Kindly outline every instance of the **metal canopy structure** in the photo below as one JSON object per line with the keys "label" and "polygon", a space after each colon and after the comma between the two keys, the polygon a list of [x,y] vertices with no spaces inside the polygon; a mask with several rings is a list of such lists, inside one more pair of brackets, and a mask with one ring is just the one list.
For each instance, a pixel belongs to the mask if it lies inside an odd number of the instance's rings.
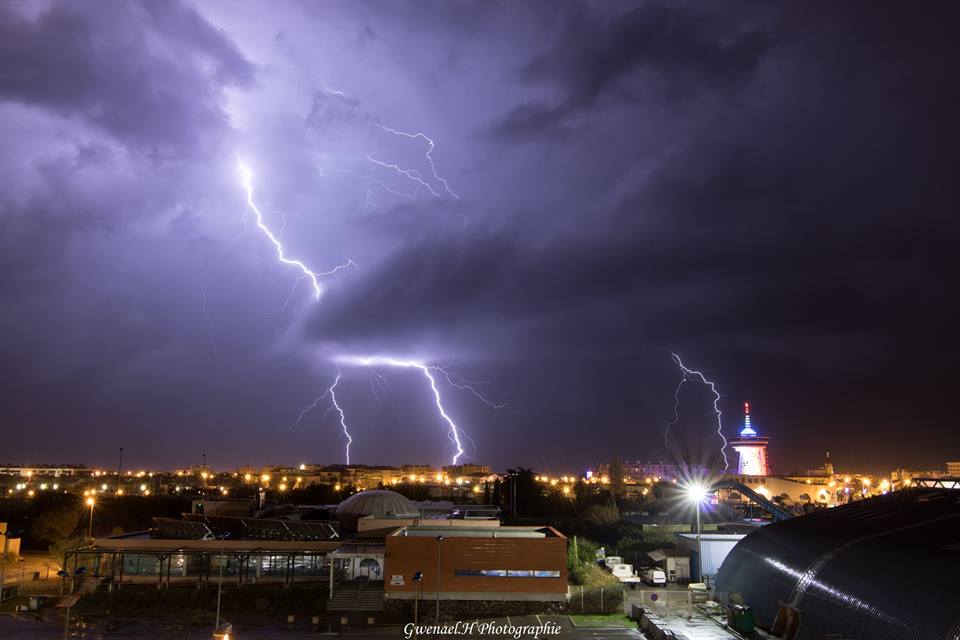
{"label": "metal canopy structure", "polygon": [[722,480],[712,484],[711,490],[722,489],[730,489],[736,491],[756,504],[763,510],[770,514],[774,522],[790,519],[792,515],[778,506],[774,503],[741,482],[734,480]]}
{"label": "metal canopy structure", "polygon": [[[275,540],[315,541],[335,540],[339,538],[339,534],[330,524],[323,522],[219,516],[207,516],[200,514],[184,514],[184,521],[171,520],[174,522],[187,522],[206,526],[216,539]],[[160,528],[161,522],[169,519],[153,518],[161,537],[171,537],[163,534]]]}
{"label": "metal canopy structure", "polygon": [[154,518],[154,522],[158,537],[166,539],[207,540],[216,538],[214,534],[208,526],[204,522],[199,522],[166,518]]}
{"label": "metal canopy structure", "polygon": [[960,477],[935,477],[931,478],[921,477],[919,478],[913,478],[911,482],[916,486],[921,487],[960,490]]}

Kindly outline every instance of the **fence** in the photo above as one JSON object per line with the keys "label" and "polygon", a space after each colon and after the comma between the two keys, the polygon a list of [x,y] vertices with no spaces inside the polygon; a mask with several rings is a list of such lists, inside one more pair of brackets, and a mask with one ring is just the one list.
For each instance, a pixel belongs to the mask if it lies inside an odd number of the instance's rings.
{"label": "fence", "polygon": [[3,584],[3,588],[0,592],[0,601],[4,601],[19,595],[50,595],[56,593],[61,584],[60,579],[46,567],[38,569],[35,567],[28,569],[9,564],[0,567],[0,580]]}
{"label": "fence", "polygon": [[695,595],[692,590],[641,589],[639,601],[634,600],[634,604],[638,604],[646,611],[663,615],[682,615],[688,617],[692,617],[695,600]]}
{"label": "fence", "polygon": [[624,588],[619,586],[611,587],[594,587],[572,586],[568,596],[569,610],[573,613],[598,614],[620,613],[624,612]]}

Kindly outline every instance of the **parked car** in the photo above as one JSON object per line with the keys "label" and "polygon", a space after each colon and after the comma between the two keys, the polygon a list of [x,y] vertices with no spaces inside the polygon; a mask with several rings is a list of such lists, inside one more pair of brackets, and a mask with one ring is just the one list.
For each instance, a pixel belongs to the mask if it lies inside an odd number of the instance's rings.
{"label": "parked car", "polygon": [[656,567],[650,567],[643,570],[641,574],[641,578],[644,583],[654,586],[665,586],[667,581],[665,572],[661,569]]}

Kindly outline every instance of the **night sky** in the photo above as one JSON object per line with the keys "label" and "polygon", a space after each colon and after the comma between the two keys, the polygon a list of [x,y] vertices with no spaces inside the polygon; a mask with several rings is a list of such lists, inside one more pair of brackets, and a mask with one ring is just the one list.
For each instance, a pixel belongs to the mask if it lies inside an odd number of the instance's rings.
{"label": "night sky", "polygon": [[[0,2],[0,462],[115,464],[118,446],[132,468],[199,464],[202,452],[218,468],[267,463],[342,462],[344,439],[326,398],[295,427],[297,415],[342,373],[337,395],[353,435],[353,463],[448,463],[453,451],[424,377],[417,370],[350,366],[343,356],[388,356],[441,365],[471,381],[499,410],[438,377],[445,408],[475,443],[464,446],[474,460],[499,468],[519,464],[546,471],[576,470],[613,459],[708,458],[717,447],[709,389],[685,384],[669,455],[663,441],[680,375],[670,351],[717,383],[725,433],[739,431],[741,403],[748,399],[777,473],[818,466],[828,448],[840,469],[938,468],[960,455],[957,402],[958,316],[957,120],[956,3],[522,2],[70,2]],[[297,267],[282,264],[247,203],[237,157],[251,170],[255,202],[290,257],[321,273],[353,259],[356,265],[322,278],[320,300]]]}

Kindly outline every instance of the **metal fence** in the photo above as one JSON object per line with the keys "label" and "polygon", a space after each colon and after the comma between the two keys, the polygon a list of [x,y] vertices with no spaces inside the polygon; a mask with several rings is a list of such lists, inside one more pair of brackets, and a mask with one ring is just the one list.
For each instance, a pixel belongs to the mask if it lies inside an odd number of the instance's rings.
{"label": "metal fence", "polygon": [[568,596],[569,610],[574,613],[597,614],[622,613],[624,609],[624,587],[597,587],[571,586]]}
{"label": "metal fence", "polygon": [[646,611],[663,614],[693,616],[693,607],[696,603],[696,597],[692,590],[642,589],[638,591],[640,598],[632,601],[641,607]]}

